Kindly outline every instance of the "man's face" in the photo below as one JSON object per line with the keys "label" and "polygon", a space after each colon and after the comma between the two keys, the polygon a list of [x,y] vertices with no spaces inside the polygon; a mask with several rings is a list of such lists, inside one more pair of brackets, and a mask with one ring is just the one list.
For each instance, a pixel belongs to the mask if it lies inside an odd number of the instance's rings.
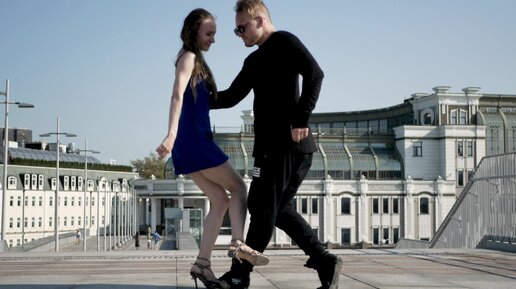
{"label": "man's face", "polygon": [[243,40],[246,47],[251,47],[258,43],[259,36],[259,30],[257,26],[259,17],[252,18],[251,16],[245,13],[237,13],[235,19],[236,28],[235,29],[235,34]]}

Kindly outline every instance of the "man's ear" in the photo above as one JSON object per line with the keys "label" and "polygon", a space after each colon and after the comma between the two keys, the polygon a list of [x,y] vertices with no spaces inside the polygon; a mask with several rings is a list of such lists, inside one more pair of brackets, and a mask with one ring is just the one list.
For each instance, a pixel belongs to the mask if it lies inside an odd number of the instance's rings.
{"label": "man's ear", "polygon": [[267,20],[262,16],[258,16],[256,20],[257,22],[257,27],[263,27],[264,23]]}

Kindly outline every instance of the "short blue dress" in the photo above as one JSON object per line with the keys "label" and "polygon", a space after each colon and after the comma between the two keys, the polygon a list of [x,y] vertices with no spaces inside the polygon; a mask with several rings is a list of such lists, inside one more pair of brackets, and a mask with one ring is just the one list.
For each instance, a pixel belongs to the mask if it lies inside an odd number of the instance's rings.
{"label": "short blue dress", "polygon": [[179,120],[177,136],[172,151],[172,159],[176,174],[189,174],[201,170],[218,166],[222,164],[228,160],[228,156],[214,143],[209,115],[210,105],[210,96],[205,80],[200,80],[196,86],[197,96],[194,98],[192,87],[188,85],[184,93],[181,115]]}

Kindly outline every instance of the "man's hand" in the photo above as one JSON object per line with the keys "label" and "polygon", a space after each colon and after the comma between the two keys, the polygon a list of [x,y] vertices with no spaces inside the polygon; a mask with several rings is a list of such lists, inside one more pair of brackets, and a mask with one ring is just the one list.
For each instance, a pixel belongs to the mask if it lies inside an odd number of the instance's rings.
{"label": "man's hand", "polygon": [[298,143],[302,140],[308,137],[309,129],[307,128],[292,128],[291,130],[292,140],[297,143]]}

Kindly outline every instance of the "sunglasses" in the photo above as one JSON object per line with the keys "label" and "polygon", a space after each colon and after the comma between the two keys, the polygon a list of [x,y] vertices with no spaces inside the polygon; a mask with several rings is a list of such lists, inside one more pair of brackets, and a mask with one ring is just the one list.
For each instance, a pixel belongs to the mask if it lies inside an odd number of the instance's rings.
{"label": "sunglasses", "polygon": [[256,17],[242,25],[238,25],[233,31],[234,32],[236,36],[240,36],[241,34],[245,33],[246,29],[246,28],[250,23],[258,18],[259,17]]}

